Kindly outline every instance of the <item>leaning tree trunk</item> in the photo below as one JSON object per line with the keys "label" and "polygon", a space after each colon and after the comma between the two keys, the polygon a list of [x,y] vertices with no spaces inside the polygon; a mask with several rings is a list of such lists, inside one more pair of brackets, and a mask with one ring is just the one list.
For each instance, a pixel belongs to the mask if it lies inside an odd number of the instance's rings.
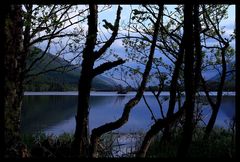
{"label": "leaning tree trunk", "polygon": [[185,109],[185,102],[184,105],[175,113],[168,117],[162,119],[158,119],[151,127],[147,132],[144,138],[140,148],[136,155],[138,157],[144,158],[146,155],[152,141],[154,136],[165,127],[165,129],[167,125],[168,126],[173,123],[181,117]]}
{"label": "leaning tree trunk", "polygon": [[[167,113],[167,117],[171,117],[174,113],[175,106],[176,102],[176,97],[178,80],[180,72],[180,69],[183,62],[184,50],[184,35],[186,34],[183,34],[183,36],[179,49],[178,55],[179,55],[175,63],[175,66],[170,86],[170,94],[169,105]],[[171,132],[170,132],[171,127],[170,125],[166,125],[165,129],[164,127],[163,135],[161,141],[161,143],[163,143],[170,140],[171,136]]]}
{"label": "leaning tree trunk", "polygon": [[225,81],[227,68],[225,57],[225,52],[226,50],[229,46],[229,44],[226,44],[223,48],[221,52],[222,64],[222,73],[220,82],[217,93],[217,97],[216,104],[211,104],[212,109],[212,113],[208,123],[206,127],[204,136],[204,140],[206,140],[208,139],[211,132],[214,126],[219,110],[221,104],[222,98],[223,89]]}
{"label": "leaning tree trunk", "polygon": [[6,149],[5,156],[17,156],[18,152],[15,151],[17,146],[20,141],[20,122],[21,110],[23,95],[23,78],[24,80],[23,72],[24,68],[22,63],[23,61],[22,56],[24,55],[22,42],[23,42],[22,38],[23,32],[22,10],[21,5],[9,5],[11,6],[6,6],[8,11],[6,14],[6,18],[4,24],[5,25],[4,32],[4,37],[5,39],[4,44],[4,48],[3,50],[5,54],[4,61],[4,108],[4,133],[5,143]]}
{"label": "leaning tree trunk", "polygon": [[[210,134],[214,126],[217,116],[221,103],[222,98],[222,94],[225,80],[226,76],[226,69],[227,71],[226,61],[225,57],[227,49],[229,46],[229,41],[225,40],[222,36],[220,32],[213,21],[211,19],[209,15],[210,14],[206,14],[207,19],[208,19],[210,24],[212,25],[215,32],[218,38],[219,43],[223,44],[224,46],[220,48],[221,52],[221,59],[222,67],[220,83],[218,87],[217,94],[217,98],[215,103],[214,103],[209,94],[209,92],[206,85],[206,82],[202,76],[201,77],[202,84],[208,101],[212,109],[212,113],[209,121],[206,127],[205,132],[203,139],[206,140],[208,140]],[[206,12],[204,5],[203,6],[203,12]]]}
{"label": "leaning tree trunk", "polygon": [[212,109],[212,113],[209,121],[206,127],[205,132],[203,139],[206,140],[208,140],[210,134],[214,126],[221,103],[222,99],[222,95],[225,81],[227,68],[225,56],[226,54],[226,52],[229,46],[229,42],[228,42],[222,37],[220,33],[214,25],[215,25],[211,20],[211,19],[207,13],[207,18],[208,18],[216,33],[219,38],[221,44],[222,43],[224,46],[220,48],[221,52],[221,58],[222,68],[220,82],[217,91],[217,95],[216,102],[214,103],[210,96],[206,85],[206,81],[204,80],[202,76],[201,77],[203,87],[208,101],[209,102]]}
{"label": "leaning tree trunk", "polygon": [[[149,53],[147,64],[146,64],[142,79],[140,86],[137,91],[136,95],[126,103],[122,114],[121,117],[116,120],[112,122],[107,123],[97,128],[95,128],[92,130],[91,141],[91,147],[90,151],[91,157],[97,158],[98,156],[98,146],[100,142],[100,137],[104,134],[108,132],[112,131],[119,128],[124,125],[128,121],[130,113],[133,107],[138,104],[140,100],[143,95],[147,81],[152,65],[157,39],[158,34],[162,15],[162,12],[159,12],[158,15],[157,19],[154,25],[154,30],[151,47],[150,48],[150,55]],[[163,8],[163,5],[159,5],[160,8]]]}

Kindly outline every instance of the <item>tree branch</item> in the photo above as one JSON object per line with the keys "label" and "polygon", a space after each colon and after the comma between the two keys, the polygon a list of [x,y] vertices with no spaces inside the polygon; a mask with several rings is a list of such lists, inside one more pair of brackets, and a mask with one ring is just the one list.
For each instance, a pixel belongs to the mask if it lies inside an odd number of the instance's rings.
{"label": "tree branch", "polygon": [[147,63],[145,68],[141,83],[140,87],[138,89],[136,94],[125,106],[122,114],[121,117],[116,120],[112,122],[107,123],[97,128],[95,128],[92,130],[91,141],[92,146],[91,147],[91,155],[92,157],[96,157],[98,156],[97,151],[97,147],[99,140],[100,137],[105,133],[116,129],[119,128],[127,122],[132,108],[138,103],[143,95],[145,87],[147,83],[147,81],[152,65],[154,55],[156,44],[157,38],[159,31],[159,26],[161,18],[162,13],[159,12],[158,14],[158,18],[155,24],[154,25],[154,33],[151,48]]}
{"label": "tree branch", "polygon": [[93,70],[92,77],[94,77],[100,74],[101,74],[106,71],[112,69],[112,68],[122,64],[125,63],[125,60],[120,59],[112,62],[106,62],[102,64],[94,69]]}
{"label": "tree branch", "polygon": [[148,109],[151,114],[151,119],[154,120],[155,124],[157,121],[156,117],[155,117],[153,112],[146,99],[145,95],[143,95],[143,99],[145,103],[145,105],[146,105]]}
{"label": "tree branch", "polygon": [[94,58],[96,61],[103,53],[107,52],[106,51],[112,44],[115,40],[116,37],[118,33],[120,19],[120,15],[121,13],[122,7],[118,6],[117,12],[117,16],[113,27],[113,32],[111,36],[107,42],[103,45],[101,49],[100,49],[95,53]]}

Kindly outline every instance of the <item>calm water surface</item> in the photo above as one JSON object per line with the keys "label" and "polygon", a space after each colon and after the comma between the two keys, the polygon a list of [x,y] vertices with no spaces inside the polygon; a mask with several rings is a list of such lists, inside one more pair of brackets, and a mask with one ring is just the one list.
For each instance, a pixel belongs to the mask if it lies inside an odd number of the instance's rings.
{"label": "calm water surface", "polygon": [[[61,134],[65,132],[73,133],[75,129],[75,116],[77,108],[77,96],[70,93],[66,93],[62,95],[54,95],[54,93],[46,95],[42,94],[40,95],[26,95],[24,98],[21,127],[22,133],[31,133],[44,132],[48,134],[52,134],[57,135]],[[119,118],[123,111],[124,105],[134,96],[130,95],[123,96],[119,95],[114,95],[110,93],[103,93],[100,95],[92,95],[90,99],[90,119],[89,124],[90,130],[103,124],[107,122],[113,121]],[[130,114],[128,123],[116,131],[123,132],[144,131],[150,128],[154,121],[151,118],[151,114],[142,99],[138,105],[134,107]],[[215,125],[226,127],[228,126],[227,124],[234,115],[235,103],[235,96],[224,96],[218,117]],[[155,98],[151,94],[146,93],[146,98],[154,113],[157,118],[161,117],[160,110],[157,102]],[[211,111],[208,105],[203,105],[202,108],[203,114],[205,114],[205,121],[208,121]],[[166,109],[169,101],[167,96],[162,96],[161,99],[163,102],[163,106],[165,109],[164,113],[166,113]]]}

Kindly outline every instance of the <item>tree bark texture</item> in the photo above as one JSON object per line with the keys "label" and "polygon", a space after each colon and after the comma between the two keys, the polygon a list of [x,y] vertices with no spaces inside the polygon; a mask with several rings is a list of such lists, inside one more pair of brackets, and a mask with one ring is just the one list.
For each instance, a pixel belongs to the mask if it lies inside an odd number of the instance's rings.
{"label": "tree bark texture", "polygon": [[3,33],[4,35],[4,50],[3,48],[4,56],[4,90],[3,94],[4,98],[4,136],[6,149],[5,156],[16,156],[11,153],[16,148],[20,141],[20,124],[21,110],[23,95],[23,88],[24,72],[23,74],[24,69],[24,65],[23,54],[24,56],[23,47],[23,27],[22,10],[21,5],[7,5],[6,8],[7,11],[5,16]]}

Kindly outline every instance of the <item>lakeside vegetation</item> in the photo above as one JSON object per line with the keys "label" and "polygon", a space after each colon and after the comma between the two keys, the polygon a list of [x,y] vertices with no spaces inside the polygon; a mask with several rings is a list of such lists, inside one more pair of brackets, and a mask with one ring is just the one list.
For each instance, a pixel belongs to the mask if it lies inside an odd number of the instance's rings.
{"label": "lakeside vegetation", "polygon": [[[191,148],[187,158],[219,158],[224,159],[233,158],[235,151],[234,137],[235,133],[231,127],[227,128],[214,127],[213,132],[207,142],[203,139],[204,131],[204,127],[198,127],[194,132],[193,137],[193,141],[190,147]],[[73,140],[73,134],[68,133],[64,133],[58,136],[51,135],[47,135],[43,133],[36,134],[23,134],[22,137],[23,141],[28,149],[30,154],[29,156],[33,158],[44,158],[48,157],[53,158],[68,158],[75,157],[71,151],[71,144]],[[101,138],[101,149],[99,150],[101,158],[132,157],[136,157],[136,150],[141,146],[138,144],[143,142],[144,132],[135,132],[132,136],[130,132],[123,134],[110,132]],[[177,149],[181,139],[181,135],[182,131],[178,129],[173,132],[171,140],[163,142],[161,139],[162,137],[162,133],[159,133],[153,140],[145,157],[152,158],[172,158],[177,157]],[[134,141],[130,144],[123,141],[129,138],[133,138],[127,141]],[[122,138],[121,142],[118,141]]]}

